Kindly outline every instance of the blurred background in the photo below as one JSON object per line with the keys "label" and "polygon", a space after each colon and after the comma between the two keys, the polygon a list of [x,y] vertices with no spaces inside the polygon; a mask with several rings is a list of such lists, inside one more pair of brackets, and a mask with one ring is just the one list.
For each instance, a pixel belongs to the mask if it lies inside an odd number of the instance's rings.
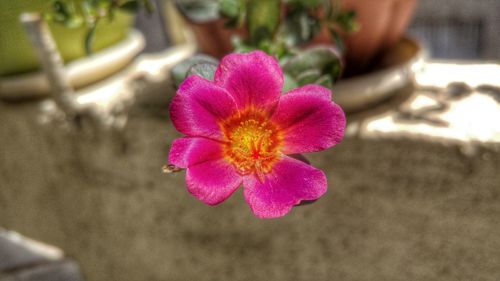
{"label": "blurred background", "polygon": [[[420,0],[408,30],[409,34],[419,39],[426,46],[432,58],[453,59],[477,59],[494,60],[500,57],[498,29],[500,18],[497,12],[500,8],[500,2],[493,0],[479,0],[474,2],[462,0],[448,0],[444,1]],[[163,20],[168,14],[161,15],[155,14],[154,17],[148,16],[146,12],[142,10],[136,21],[136,26],[146,35],[148,44],[145,52],[159,50],[173,43],[170,37],[172,32],[162,24]]]}
{"label": "blurred background", "polygon": [[[444,1],[420,0],[408,30],[409,34],[419,39],[429,51],[431,57],[445,59],[477,59],[494,60],[500,57],[498,29],[500,18],[497,12],[500,8],[500,2],[493,0],[479,0],[474,2],[462,0],[448,0]],[[148,15],[146,11],[140,11],[135,26],[144,33],[147,39],[147,46],[144,52],[158,51],[172,44],[171,33],[176,31],[171,31],[163,23],[169,13]],[[161,0],[159,5],[166,6]]]}
{"label": "blurred background", "polygon": [[[204,0],[74,0],[0,0],[0,281],[217,280],[500,280],[500,87],[500,0],[331,0],[251,0]],[[239,189],[229,200],[215,207],[205,206],[186,191],[184,173],[162,174],[172,140],[181,136],[170,122],[168,107],[179,83],[188,75],[217,65],[219,58],[235,49],[239,52],[261,48],[279,58],[291,88],[314,82],[333,89],[333,100],[344,108],[348,117],[345,140],[333,149],[307,156],[313,165],[326,172],[330,191],[315,203],[296,207],[288,216],[275,220],[259,220],[252,215]],[[278,34],[283,30],[292,38],[270,43],[263,38],[267,33]],[[293,42],[295,49],[284,51],[280,41]],[[328,30],[317,25],[332,20]],[[326,12],[333,5],[333,16]],[[278,29],[279,23],[291,24]],[[50,48],[55,41],[57,52]]]}

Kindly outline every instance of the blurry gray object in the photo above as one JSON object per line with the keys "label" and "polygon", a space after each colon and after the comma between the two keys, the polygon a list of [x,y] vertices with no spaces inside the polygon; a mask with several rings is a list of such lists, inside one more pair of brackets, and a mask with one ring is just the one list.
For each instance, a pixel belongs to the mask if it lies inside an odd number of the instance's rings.
{"label": "blurry gray object", "polygon": [[155,0],[150,0],[156,8],[150,13],[145,9],[141,9],[138,13],[136,19],[135,26],[144,36],[146,40],[146,46],[143,52],[149,53],[154,52],[158,52],[162,50],[171,45],[168,34],[167,30],[165,29],[164,16],[162,12],[163,10],[161,5],[163,1]]}
{"label": "blurry gray object", "polygon": [[412,33],[417,37],[422,38],[427,46],[431,51],[432,56],[438,58],[453,58],[472,59],[481,57],[481,48],[480,39],[482,28],[481,21],[476,21],[465,23],[456,19],[450,20],[433,20],[429,21],[425,20],[418,20],[413,24]]}
{"label": "blurry gray object", "polygon": [[410,28],[409,33],[423,41],[429,49],[433,58],[479,59],[500,59],[500,1],[496,0],[478,0],[474,1],[466,0],[420,0],[414,20]]}
{"label": "blurry gray object", "polygon": [[78,266],[72,261],[64,258],[62,253],[59,249],[49,246],[27,239],[16,233],[5,231],[0,228],[0,281],[83,281]]}

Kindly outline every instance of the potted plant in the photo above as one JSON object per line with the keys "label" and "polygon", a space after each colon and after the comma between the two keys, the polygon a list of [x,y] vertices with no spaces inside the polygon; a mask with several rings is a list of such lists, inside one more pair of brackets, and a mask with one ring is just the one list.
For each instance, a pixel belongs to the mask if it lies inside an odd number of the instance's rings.
{"label": "potted plant", "polygon": [[[121,44],[121,52],[115,52],[114,59],[108,66],[97,71],[91,75],[83,75],[83,81],[74,81],[74,71],[70,71],[70,79],[75,86],[82,86],[107,76],[121,68],[127,63],[142,49],[143,43],[141,35],[130,38],[132,25],[135,17],[134,13],[142,6],[149,7],[149,2],[145,0],[122,0],[118,1],[106,0],[55,0],[51,1],[33,0],[21,0],[17,1],[3,1],[0,5],[0,35],[1,41],[0,62],[0,75],[2,79],[2,89],[0,89],[2,96],[26,92],[33,93],[47,91],[46,83],[43,83],[43,77],[37,71],[39,67],[35,54],[19,18],[21,13],[34,12],[42,14],[47,22],[58,48],[65,62],[71,62],[91,54],[99,54],[107,48]],[[37,85],[27,89],[26,84]],[[94,62],[100,56],[93,56]],[[87,68],[93,68],[89,64]]]}
{"label": "potted plant", "polygon": [[[274,1],[261,0],[255,1],[231,0],[210,1],[178,0],[178,7],[192,29],[202,52],[219,58],[233,50],[232,37],[237,36],[248,40],[248,17],[256,3],[279,6],[281,10],[280,19],[289,23],[299,32],[302,39],[295,43],[299,46],[305,46],[321,44],[333,44],[340,49],[345,49],[344,57],[347,62],[347,66],[356,73],[363,72],[378,54],[394,46],[401,38],[409,23],[418,0],[384,0],[380,1],[362,0],[318,0],[298,1],[294,0]],[[270,21],[274,16],[267,15],[260,18]]]}
{"label": "potted plant", "polygon": [[[259,49],[277,57],[285,72],[286,81],[285,86],[291,88],[311,83],[319,84],[334,89],[336,101],[347,111],[358,111],[379,102],[412,85],[414,72],[423,55],[420,45],[412,39],[402,38],[417,0],[386,0],[374,2],[359,0],[310,0],[306,1],[292,0],[258,0],[254,1],[234,0],[177,0],[177,7],[187,20],[193,30],[201,52],[219,58],[230,52],[246,52]],[[177,81],[182,81],[189,73],[197,73],[201,69],[209,74],[207,66],[194,66],[199,58],[195,57],[173,71]],[[340,77],[347,78],[336,83]]]}
{"label": "potted plant", "polygon": [[[407,28],[417,4],[417,0],[384,0],[380,1],[364,0],[342,0],[342,8],[356,11],[356,19],[360,26],[358,30],[343,37],[346,44],[346,60],[353,64],[367,66],[375,56],[393,47],[400,40]],[[324,31],[317,41],[325,43],[332,42],[327,33]]]}
{"label": "potted plant", "polygon": [[[354,13],[332,6],[329,1],[282,1],[278,0],[250,1],[229,0],[219,1],[201,1],[185,0],[177,2],[179,9],[190,21],[202,52],[219,58],[229,51],[244,52],[255,50],[262,50],[278,58],[286,74],[286,86],[291,88],[311,83],[315,83],[330,87],[340,77],[343,67],[341,43],[336,47],[330,44],[307,46],[325,25],[340,43],[339,32],[347,33],[355,30]],[[182,80],[185,73],[179,73],[178,77]],[[196,58],[185,63],[196,63]],[[184,71],[189,67],[179,67]]]}

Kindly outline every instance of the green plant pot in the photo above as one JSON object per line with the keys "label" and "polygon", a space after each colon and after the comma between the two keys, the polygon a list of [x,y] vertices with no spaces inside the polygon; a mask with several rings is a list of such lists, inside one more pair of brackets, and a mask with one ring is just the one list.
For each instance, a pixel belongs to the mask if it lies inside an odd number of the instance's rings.
{"label": "green plant pot", "polygon": [[[42,12],[50,9],[50,1],[46,0],[0,0],[0,76],[13,75],[33,71],[38,69],[38,62],[33,49],[22,26],[19,21],[19,15],[23,12]],[[93,50],[97,51],[112,45],[124,39],[128,34],[132,25],[134,17],[132,14],[124,12],[117,12],[113,20],[108,22],[104,20],[97,28],[93,46]],[[86,31],[85,27],[73,29],[67,28],[61,25],[51,23],[49,25],[56,43],[63,58],[66,62],[85,56],[84,41]]]}

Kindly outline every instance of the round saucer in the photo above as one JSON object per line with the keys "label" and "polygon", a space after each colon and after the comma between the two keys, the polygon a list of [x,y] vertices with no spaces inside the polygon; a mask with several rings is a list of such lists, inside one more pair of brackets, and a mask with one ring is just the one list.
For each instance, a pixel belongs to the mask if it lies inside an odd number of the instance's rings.
{"label": "round saucer", "polygon": [[414,83],[415,72],[422,67],[424,57],[424,53],[420,44],[415,40],[408,37],[403,37],[398,44],[384,54],[380,61],[380,66],[373,71],[368,73],[340,80],[332,87],[333,95],[333,100],[340,105],[347,112],[359,111],[386,99],[398,93],[398,91]]}

